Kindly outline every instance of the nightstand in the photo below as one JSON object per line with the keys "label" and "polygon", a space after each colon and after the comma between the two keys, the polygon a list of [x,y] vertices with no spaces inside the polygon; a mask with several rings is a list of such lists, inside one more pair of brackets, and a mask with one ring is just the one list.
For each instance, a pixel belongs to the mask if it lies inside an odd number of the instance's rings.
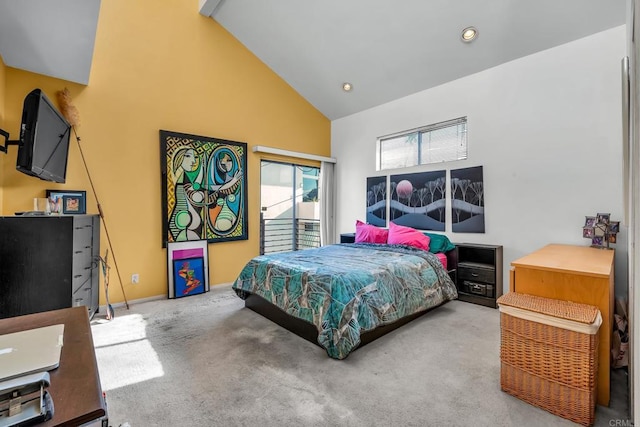
{"label": "nightstand", "polygon": [[340,234],[340,243],[355,243],[355,233],[342,233],[344,234]]}
{"label": "nightstand", "polygon": [[497,308],[496,299],[502,295],[503,287],[503,263],[502,246],[478,244],[463,243],[456,244],[458,251],[458,259],[456,284],[459,296],[459,300]]}

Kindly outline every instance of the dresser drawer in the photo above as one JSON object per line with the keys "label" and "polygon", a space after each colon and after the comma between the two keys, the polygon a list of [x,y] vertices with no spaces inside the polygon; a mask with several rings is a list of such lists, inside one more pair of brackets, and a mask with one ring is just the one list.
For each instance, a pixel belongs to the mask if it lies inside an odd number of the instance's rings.
{"label": "dresser drawer", "polygon": [[72,286],[73,292],[74,292],[91,277],[92,265],[90,263],[83,265],[74,265],[73,269],[72,282],[71,280]]}
{"label": "dresser drawer", "polygon": [[91,247],[93,238],[93,221],[91,216],[79,216],[74,218],[73,227],[73,243],[74,251],[77,250],[83,249],[87,247]]}
{"label": "dresser drawer", "polygon": [[465,280],[460,290],[467,293],[477,295],[493,298],[495,297],[495,286],[490,284],[482,283],[478,283]]}
{"label": "dresser drawer", "polygon": [[72,307],[80,306],[84,306],[91,307],[91,301],[92,291],[91,287],[92,285],[91,280],[87,280],[73,293],[72,298]]}
{"label": "dresser drawer", "polygon": [[91,270],[97,266],[97,263],[92,263],[93,257],[92,259],[91,248],[87,248],[82,250],[74,250],[73,258],[72,277],[73,289],[74,291],[89,278],[91,274]]}
{"label": "dresser drawer", "polygon": [[92,257],[92,248],[90,245],[82,246],[79,245],[73,248],[73,262],[74,266],[89,266],[91,265]]}
{"label": "dresser drawer", "polygon": [[496,272],[495,268],[489,265],[469,262],[458,263],[458,278],[461,280],[466,280],[474,282],[481,282],[495,284],[496,282]]}

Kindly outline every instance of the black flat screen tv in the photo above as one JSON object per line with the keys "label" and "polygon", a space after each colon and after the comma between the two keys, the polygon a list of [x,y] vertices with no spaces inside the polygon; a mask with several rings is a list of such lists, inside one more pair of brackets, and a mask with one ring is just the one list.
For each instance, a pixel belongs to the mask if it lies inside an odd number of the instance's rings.
{"label": "black flat screen tv", "polygon": [[59,111],[40,89],[35,89],[26,96],[24,101],[20,133],[20,141],[16,164],[16,169],[26,174],[37,177],[43,180],[61,183],[65,183],[71,127]]}

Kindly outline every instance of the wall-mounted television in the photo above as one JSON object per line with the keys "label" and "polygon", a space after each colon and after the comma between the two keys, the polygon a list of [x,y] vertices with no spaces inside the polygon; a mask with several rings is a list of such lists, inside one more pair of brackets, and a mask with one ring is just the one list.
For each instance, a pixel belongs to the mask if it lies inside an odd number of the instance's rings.
{"label": "wall-mounted television", "polygon": [[35,89],[28,94],[24,100],[20,133],[19,147],[16,164],[16,169],[26,174],[45,180],[61,183],[65,183],[71,129],[70,125],[47,97],[41,89]]}

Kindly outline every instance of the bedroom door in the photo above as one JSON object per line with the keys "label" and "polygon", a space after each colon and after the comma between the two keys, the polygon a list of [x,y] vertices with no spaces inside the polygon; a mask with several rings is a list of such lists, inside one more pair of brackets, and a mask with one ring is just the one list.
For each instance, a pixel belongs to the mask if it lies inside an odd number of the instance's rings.
{"label": "bedroom door", "polygon": [[318,192],[318,186],[319,168],[308,166],[261,160],[261,203],[260,226],[260,254],[290,251],[316,247],[320,246],[320,222]]}

